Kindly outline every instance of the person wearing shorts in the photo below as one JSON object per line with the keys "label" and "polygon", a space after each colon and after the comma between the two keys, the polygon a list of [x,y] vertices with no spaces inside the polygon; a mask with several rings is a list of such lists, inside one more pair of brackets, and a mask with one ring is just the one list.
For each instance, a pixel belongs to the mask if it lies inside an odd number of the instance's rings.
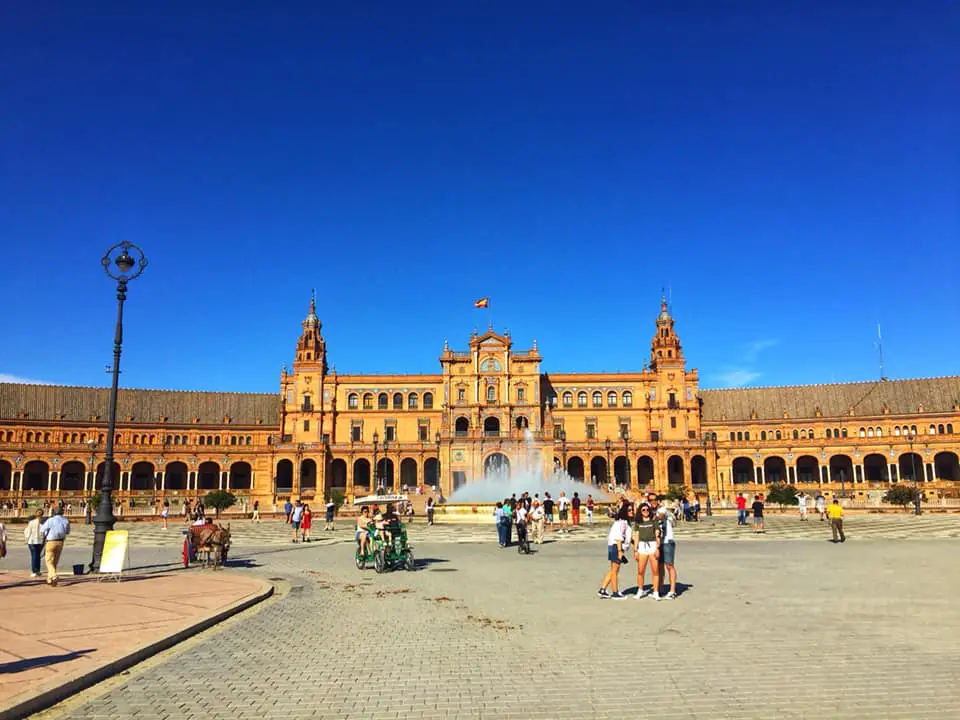
{"label": "person wearing shorts", "polygon": [[593,525],[594,501],[591,495],[587,495],[586,506],[587,518],[588,524]]}
{"label": "person wearing shorts", "polygon": [[751,507],[752,511],[754,532],[760,533],[764,532],[764,526],[763,515],[764,505],[762,496],[756,495]]}
{"label": "person wearing shorts", "polygon": [[559,518],[561,529],[566,529],[568,522],[568,515],[569,499],[565,496],[565,492],[561,491],[560,495],[557,502],[559,514]]}
{"label": "person wearing shorts", "polygon": [[290,521],[293,532],[293,542],[296,543],[299,541],[299,532],[304,510],[304,506],[299,499],[290,514]]}
{"label": "person wearing shorts", "polygon": [[621,565],[626,563],[626,548],[630,546],[631,536],[631,531],[626,510],[621,508],[609,531],[607,541],[608,551],[607,558],[609,568],[602,580],[600,588],[597,593],[600,598],[608,598],[621,599],[625,597],[618,589],[618,576]]}
{"label": "person wearing shorts", "polygon": [[[659,539],[659,525],[653,514],[652,508],[646,503],[642,503],[638,510],[633,532],[636,543],[635,558],[637,562],[637,593],[634,599],[640,599],[650,594],[655,601],[660,599],[659,590],[657,586],[658,579]],[[650,566],[652,591],[648,593],[644,588],[645,571],[648,565]]]}
{"label": "person wearing shorts", "polygon": [[676,548],[672,520],[667,509],[661,506],[657,512],[660,519],[660,564],[665,570],[669,583],[669,591],[662,597],[666,600],[672,600],[676,598],[677,573],[675,568]]}
{"label": "person wearing shorts", "polygon": [[543,505],[545,516],[545,524],[549,526],[553,526],[553,516],[554,502],[549,493],[545,493]]}
{"label": "person wearing shorts", "polygon": [[356,541],[360,543],[360,550],[362,555],[366,555],[366,548],[369,538],[369,531],[368,527],[370,520],[369,507],[363,506],[357,519],[357,523],[355,537]]}

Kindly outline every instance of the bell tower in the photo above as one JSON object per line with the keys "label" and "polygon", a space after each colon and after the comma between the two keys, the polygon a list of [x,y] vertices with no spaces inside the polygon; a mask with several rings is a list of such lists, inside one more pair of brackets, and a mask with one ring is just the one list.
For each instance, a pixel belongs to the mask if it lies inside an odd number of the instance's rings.
{"label": "bell tower", "polygon": [[311,296],[308,313],[302,323],[302,332],[297,343],[292,375],[284,370],[281,376],[281,388],[283,396],[284,437],[295,443],[316,443],[322,437],[326,402],[324,385],[328,369],[325,343],[321,331],[322,325],[316,313],[315,291]]}
{"label": "bell tower", "polygon": [[662,296],[661,305],[661,311],[656,320],[656,333],[652,340],[650,370],[655,371],[664,368],[683,368],[685,364],[682,352],[682,347],[674,328],[674,320],[669,311],[666,298]]}

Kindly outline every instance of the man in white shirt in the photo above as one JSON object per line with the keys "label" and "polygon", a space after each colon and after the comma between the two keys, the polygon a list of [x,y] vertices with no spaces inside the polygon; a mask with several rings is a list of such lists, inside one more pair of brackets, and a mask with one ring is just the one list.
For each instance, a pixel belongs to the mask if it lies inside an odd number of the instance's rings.
{"label": "man in white shirt", "polygon": [[565,531],[568,526],[568,511],[570,503],[570,499],[566,497],[565,492],[561,491],[560,495],[557,501],[561,531]]}
{"label": "man in white shirt", "polygon": [[800,520],[803,521],[807,520],[807,504],[808,498],[805,492],[801,491],[798,497],[798,504],[799,510]]}
{"label": "man in white shirt", "polygon": [[533,533],[533,541],[537,544],[542,544],[544,531],[545,519],[545,514],[542,506],[539,500],[534,499],[530,513],[530,517]]}

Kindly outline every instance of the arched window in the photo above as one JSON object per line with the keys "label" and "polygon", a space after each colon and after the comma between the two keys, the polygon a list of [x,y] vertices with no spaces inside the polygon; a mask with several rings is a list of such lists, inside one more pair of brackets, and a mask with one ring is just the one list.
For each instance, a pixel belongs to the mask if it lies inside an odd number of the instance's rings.
{"label": "arched window", "polygon": [[842,428],[841,431],[841,437],[843,438],[847,438],[848,436],[847,430],[846,428]]}
{"label": "arched window", "polygon": [[808,438],[813,439],[815,436],[814,430],[815,429],[811,428],[809,429],[808,430]]}
{"label": "arched window", "polygon": [[200,436],[199,439],[199,445],[205,445],[205,438],[204,436]]}
{"label": "arched window", "polygon": [[912,425],[910,428],[910,433],[914,435],[918,434],[917,433],[917,427],[916,425]]}
{"label": "arched window", "polygon": [[944,434],[944,426],[943,424],[939,424],[938,427],[938,433],[940,434]]}
{"label": "arched window", "polygon": [[[122,436],[119,432],[115,436],[115,443],[118,444],[122,443]],[[39,440],[39,433],[38,435],[38,442]]]}
{"label": "arched window", "polygon": [[901,430],[899,426],[895,426],[894,429],[894,435],[896,436],[900,436],[901,434]]}
{"label": "arched window", "polygon": [[231,436],[230,440],[230,444],[232,445],[236,445],[237,443],[237,437],[235,436]]}
{"label": "arched window", "polygon": [[737,439],[738,441],[742,441],[743,439],[743,435],[742,431],[738,431],[737,434]]}
{"label": "arched window", "polygon": [[930,435],[936,434],[936,426],[931,424],[929,427],[929,433],[927,434],[932,434]]}
{"label": "arched window", "polygon": [[384,410],[388,409],[388,395],[385,393],[380,393],[378,396],[378,410]]}
{"label": "arched window", "polygon": [[744,434],[744,439],[747,441],[751,440],[750,439],[750,433],[751,432],[747,431]]}
{"label": "arched window", "polygon": [[767,439],[767,435],[766,431],[761,431],[761,441],[765,441]]}
{"label": "arched window", "polygon": [[793,430],[793,439],[799,439],[799,434],[798,430]]}
{"label": "arched window", "polygon": [[496,388],[492,385],[488,385],[486,392],[486,396],[487,402],[495,402],[496,398]]}
{"label": "arched window", "polygon": [[874,437],[874,429],[872,428],[867,428],[867,437]]}
{"label": "arched window", "polygon": [[29,442],[33,442],[33,436],[34,438],[33,432],[28,432],[26,436],[26,441]]}
{"label": "arched window", "polygon": [[174,436],[174,445],[180,445],[180,436]]}
{"label": "arched window", "polygon": [[828,438],[828,439],[832,437],[832,430],[829,428],[827,428],[825,432],[826,438]]}
{"label": "arched window", "polygon": [[632,407],[632,392],[628,391],[623,392],[623,407]]}
{"label": "arched window", "polygon": [[607,403],[608,407],[617,407],[617,392],[610,391],[607,395]]}
{"label": "arched window", "polygon": [[866,437],[865,429],[862,426],[859,430],[859,437]]}
{"label": "arched window", "polygon": [[562,396],[562,400],[563,406],[567,408],[572,407],[573,400],[572,399],[573,397],[571,392],[564,392]]}
{"label": "arched window", "polygon": [[419,399],[417,393],[411,393],[408,397],[408,409],[418,409],[418,401]]}
{"label": "arched window", "polygon": [[578,393],[577,399],[578,403],[578,407],[584,408],[587,407],[587,393],[583,391]]}
{"label": "arched window", "polygon": [[807,439],[807,431],[804,429],[803,428],[800,432],[800,439]]}
{"label": "arched window", "polygon": [[221,441],[220,436],[216,436],[214,439],[214,444],[219,446],[221,443]]}
{"label": "arched window", "polygon": [[876,436],[878,437],[882,437],[883,435],[883,431],[881,427],[877,427],[876,430]]}
{"label": "arched window", "polygon": [[594,407],[602,407],[602,393],[598,391],[594,391],[592,395],[592,401]]}
{"label": "arched window", "polygon": [[780,440],[782,439],[780,430],[777,430],[775,434],[776,440]]}
{"label": "arched window", "polygon": [[395,393],[393,396],[393,410],[403,410],[403,395],[400,393]]}
{"label": "arched window", "polygon": [[730,441],[735,441],[736,439],[736,433],[732,431],[730,433]]}
{"label": "arched window", "polygon": [[363,409],[368,410],[373,408],[373,396],[370,392],[363,395]]}
{"label": "arched window", "polygon": [[429,392],[423,393],[423,409],[433,409],[433,394]]}
{"label": "arched window", "polygon": [[952,424],[948,423],[946,426],[946,433],[949,434],[953,434],[953,428]]}
{"label": "arched window", "polygon": [[347,400],[347,405],[348,409],[358,409],[359,405],[359,396],[355,393],[349,393]]}

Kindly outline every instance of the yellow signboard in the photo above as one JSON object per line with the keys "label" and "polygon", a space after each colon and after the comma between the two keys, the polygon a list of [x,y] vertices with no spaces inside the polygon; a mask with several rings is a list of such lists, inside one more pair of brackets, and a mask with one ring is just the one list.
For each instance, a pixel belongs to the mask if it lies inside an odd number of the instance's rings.
{"label": "yellow signboard", "polygon": [[108,531],[106,535],[99,570],[100,574],[109,573],[121,573],[127,556],[128,546],[128,531]]}

